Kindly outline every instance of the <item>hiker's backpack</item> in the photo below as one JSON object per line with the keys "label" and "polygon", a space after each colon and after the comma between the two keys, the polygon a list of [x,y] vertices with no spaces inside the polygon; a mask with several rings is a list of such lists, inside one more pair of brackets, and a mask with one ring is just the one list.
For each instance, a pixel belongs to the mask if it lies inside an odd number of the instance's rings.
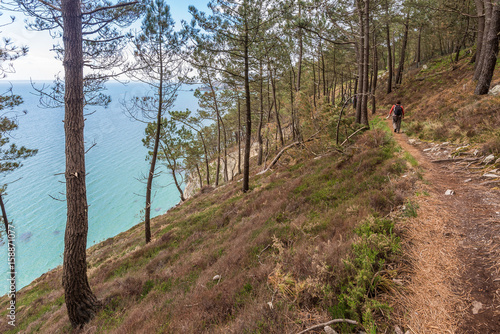
{"label": "hiker's backpack", "polygon": [[403,114],[403,110],[401,106],[399,105],[395,105],[394,110],[394,115],[397,116],[401,116]]}

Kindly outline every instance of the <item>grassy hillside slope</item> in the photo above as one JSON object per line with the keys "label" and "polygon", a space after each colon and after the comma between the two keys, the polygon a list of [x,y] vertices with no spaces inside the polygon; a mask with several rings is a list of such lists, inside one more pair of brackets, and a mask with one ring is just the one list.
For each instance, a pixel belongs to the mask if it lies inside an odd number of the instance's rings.
{"label": "grassy hillside slope", "polygon": [[[397,149],[387,131],[376,129],[362,134],[355,143],[342,153],[334,150],[316,158],[306,151],[294,151],[288,157],[289,165],[252,177],[252,190],[247,194],[242,194],[237,181],[195,197],[154,220],[153,229],[154,240],[148,245],[144,244],[141,224],[88,250],[88,272],[92,288],[103,302],[103,308],[92,322],[85,327],[85,333],[193,333],[197,332],[224,333],[275,333],[294,332],[321,321],[344,317],[359,321],[360,325],[347,330],[373,327],[373,317],[383,316],[372,310],[387,307],[371,297],[381,288],[374,275],[398,250],[398,239],[393,232],[393,222],[382,218],[403,202],[405,192],[411,189],[411,178],[397,179],[407,168],[408,163],[398,156]],[[9,332],[70,332],[61,285],[61,268],[44,275],[19,293],[17,327]],[[4,296],[0,303],[0,309],[6,310],[7,300]],[[1,323],[1,332],[8,330],[8,325]]]}
{"label": "grassy hillside slope", "polygon": [[[358,136],[341,152],[334,147],[335,117],[326,112],[321,116],[328,129],[323,136],[308,144],[307,149],[288,150],[276,168],[263,174],[254,169],[251,175],[251,191],[243,195],[238,179],[217,189],[205,188],[203,192],[155,220],[152,225],[153,241],[145,246],[142,224],[92,247],[88,252],[88,271],[91,287],[104,304],[96,318],[83,329],[87,333],[294,333],[313,325],[337,318],[357,320],[358,325],[334,324],[338,332],[351,333],[361,330],[368,332],[384,332],[390,322],[388,316],[391,303],[386,294],[398,288],[392,278],[396,277],[400,242],[395,221],[416,214],[416,209],[408,199],[419,176],[415,161],[395,144],[390,131],[378,117],[372,120],[372,129]],[[471,68],[466,59],[453,67],[443,59],[431,63],[427,71],[416,71],[393,93],[379,97],[379,113],[385,113],[396,98],[401,98],[408,112],[402,129],[422,139],[468,141],[487,151],[500,150],[500,134],[499,97],[477,97],[472,95]],[[13,328],[0,321],[0,332],[51,333],[71,333],[61,286],[61,267],[41,277],[20,292],[18,298],[17,326]],[[0,300],[0,317],[5,319],[8,300],[4,296]]]}
{"label": "grassy hillside slope", "polygon": [[[465,57],[457,63],[450,62],[450,55],[427,62],[427,69],[420,68],[410,71],[409,76],[405,78],[402,86],[396,89],[390,94],[385,94],[386,89],[385,82],[380,83],[378,97],[379,106],[384,106],[388,113],[390,106],[400,99],[405,107],[408,115],[403,124],[407,134],[421,139],[435,141],[446,141],[475,144],[485,152],[500,153],[500,97],[489,95],[480,96],[474,95],[475,83],[472,78],[474,65],[470,63],[470,56]],[[500,84],[500,73],[497,69],[493,78],[491,88]],[[500,66],[500,58],[496,66]]]}

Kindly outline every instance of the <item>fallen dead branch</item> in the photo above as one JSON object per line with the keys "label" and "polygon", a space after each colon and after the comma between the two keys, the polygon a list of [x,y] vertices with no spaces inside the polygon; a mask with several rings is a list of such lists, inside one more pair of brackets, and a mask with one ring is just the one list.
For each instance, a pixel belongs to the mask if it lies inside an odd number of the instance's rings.
{"label": "fallen dead branch", "polygon": [[433,160],[430,162],[435,163],[453,162],[463,161],[466,162],[473,162],[478,161],[481,159],[479,158],[450,158],[452,159],[447,159]]}
{"label": "fallen dead branch", "polygon": [[347,319],[336,319],[323,323],[310,327],[296,334],[302,334],[312,330],[318,329],[335,323],[348,323],[354,325],[358,325],[358,323],[356,321]]}
{"label": "fallen dead branch", "polygon": [[278,161],[285,151],[295,146],[307,143],[315,139],[315,137],[322,131],[320,130],[314,134],[307,139],[303,141],[297,141],[286,146],[281,149],[278,153],[273,159],[267,168],[266,168],[262,171],[258,173],[258,175],[266,172],[272,168]]}
{"label": "fallen dead branch", "polygon": [[453,162],[462,161],[465,159],[463,158],[458,158],[454,159],[445,159],[435,160],[431,160],[432,163],[438,163]]}
{"label": "fallen dead branch", "polygon": [[340,146],[342,146],[352,137],[359,132],[363,130],[369,129],[367,127],[363,127],[357,130],[344,140]]}
{"label": "fallen dead branch", "polygon": [[432,74],[429,75],[421,78],[415,78],[416,81],[423,81],[429,78],[440,75],[444,74],[449,72],[449,70],[444,70],[446,71],[443,71]]}
{"label": "fallen dead branch", "polygon": [[353,96],[358,95],[356,94],[353,95],[346,99],[339,114],[339,116],[336,129],[336,145],[338,145],[339,141],[339,130],[343,112],[345,108],[351,100]]}

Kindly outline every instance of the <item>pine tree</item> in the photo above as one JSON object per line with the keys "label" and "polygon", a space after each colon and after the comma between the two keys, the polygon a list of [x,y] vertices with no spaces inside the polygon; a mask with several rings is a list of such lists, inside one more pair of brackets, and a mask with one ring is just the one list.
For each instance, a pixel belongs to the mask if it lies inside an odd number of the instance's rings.
{"label": "pine tree", "polygon": [[[116,25],[123,27],[134,21],[137,15],[138,6],[133,6],[136,2],[111,4],[107,1],[65,0],[58,1],[50,0],[40,2],[27,0],[12,0],[22,11],[36,20],[28,25],[29,29],[50,30],[53,36],[62,37],[63,44],[55,47],[58,57],[63,61],[64,71],[64,82],[56,83],[52,96],[56,98],[63,95],[65,114],[64,120],[66,167],[65,175],[66,187],[67,219],[64,242],[63,275],[62,281],[65,293],[65,301],[70,321],[74,328],[80,328],[94,317],[101,304],[90,288],[87,276],[86,249],[88,228],[88,206],[87,202],[84,133],[84,106],[93,103],[109,103],[109,99],[98,93],[106,79],[114,75],[111,70],[121,61],[120,51],[123,44],[121,32],[116,29]],[[84,66],[93,71],[84,77]],[[56,103],[62,100],[56,99]]]}

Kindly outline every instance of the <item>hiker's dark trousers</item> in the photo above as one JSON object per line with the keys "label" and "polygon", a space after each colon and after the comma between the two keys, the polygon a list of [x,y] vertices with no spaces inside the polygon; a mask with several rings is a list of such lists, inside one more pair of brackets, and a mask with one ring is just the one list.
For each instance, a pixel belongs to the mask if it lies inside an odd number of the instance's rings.
{"label": "hiker's dark trousers", "polygon": [[393,125],[394,131],[399,133],[400,131],[402,116],[400,115],[394,115],[393,118]]}

